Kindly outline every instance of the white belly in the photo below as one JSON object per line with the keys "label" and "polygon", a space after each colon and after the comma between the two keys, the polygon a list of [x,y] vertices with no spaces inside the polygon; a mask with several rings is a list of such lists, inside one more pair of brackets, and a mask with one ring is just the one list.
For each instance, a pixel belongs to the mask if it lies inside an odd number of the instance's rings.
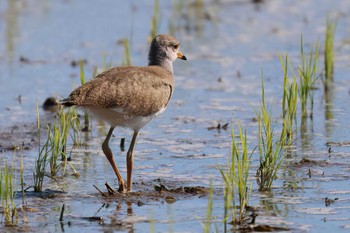
{"label": "white belly", "polygon": [[135,131],[140,131],[142,127],[143,127],[150,121],[159,114],[163,112],[164,112],[165,108],[162,109],[154,114],[146,116],[138,116],[125,114],[122,110],[123,109],[111,109],[103,108],[89,107],[85,107],[82,109],[86,110],[93,115],[98,118],[105,121],[114,127],[118,126],[125,127],[131,129]]}

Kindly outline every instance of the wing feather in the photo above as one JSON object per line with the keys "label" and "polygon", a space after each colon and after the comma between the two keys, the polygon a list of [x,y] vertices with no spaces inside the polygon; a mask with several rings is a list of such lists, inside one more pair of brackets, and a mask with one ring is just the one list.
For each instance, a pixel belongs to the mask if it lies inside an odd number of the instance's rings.
{"label": "wing feather", "polygon": [[159,67],[116,67],[100,74],[96,78],[73,91],[70,96],[68,102],[74,105],[89,107],[115,108],[122,109],[126,114],[131,115],[145,116],[153,114],[166,107],[173,93],[173,79],[171,73]]}

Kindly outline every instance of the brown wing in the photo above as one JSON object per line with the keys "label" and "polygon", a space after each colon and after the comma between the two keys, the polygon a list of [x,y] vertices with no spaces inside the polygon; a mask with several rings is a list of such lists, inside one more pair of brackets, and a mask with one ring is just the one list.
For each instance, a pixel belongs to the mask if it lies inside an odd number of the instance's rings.
{"label": "brown wing", "polygon": [[143,116],[156,113],[167,105],[173,92],[173,81],[172,74],[165,70],[159,67],[116,67],[100,74],[96,78],[73,91],[69,97],[69,101],[72,105],[85,106],[96,106],[106,108],[118,108],[129,115],[136,115]]}

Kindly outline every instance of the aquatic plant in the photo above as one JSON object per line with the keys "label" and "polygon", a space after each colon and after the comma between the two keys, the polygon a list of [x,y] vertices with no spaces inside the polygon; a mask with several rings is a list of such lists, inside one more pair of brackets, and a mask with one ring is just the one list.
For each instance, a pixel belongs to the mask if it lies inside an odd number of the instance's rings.
{"label": "aquatic plant", "polygon": [[73,142],[73,146],[82,146],[84,143],[82,139],[82,130],[80,121],[78,113],[75,107],[73,106],[67,111],[68,117],[70,124],[70,135]]}
{"label": "aquatic plant", "polygon": [[[69,132],[72,132],[71,135],[74,145],[81,145],[80,122],[76,110],[72,108],[66,111],[62,108],[59,109],[52,127],[48,125],[47,128],[47,137],[45,143],[41,146],[41,136],[40,127],[41,127],[39,110],[38,105],[36,102],[37,114],[37,133],[39,140],[39,149],[38,156],[35,162],[35,170],[33,174],[34,185],[34,192],[41,192],[47,164],[49,164],[51,176],[56,176],[60,168],[63,167],[63,171],[62,174],[64,175],[67,162],[67,143]],[[59,158],[64,163],[58,163]],[[76,172],[73,166],[69,164],[73,169]]]}
{"label": "aquatic plant", "polygon": [[[246,207],[248,206],[252,185],[248,185],[249,170],[251,161],[251,155],[252,154],[248,155],[248,148],[246,132],[245,130],[244,133],[242,127],[238,123],[238,129],[239,133],[238,137],[240,141],[241,145],[239,148],[233,124],[231,132],[232,144],[231,155],[229,163],[229,169],[226,171],[220,168],[220,172],[224,181],[225,185],[224,194],[224,221],[225,233],[227,230],[227,223],[231,224],[236,225],[242,224],[246,216]],[[238,207],[236,204],[238,199]]]}
{"label": "aquatic plant", "polygon": [[210,186],[209,190],[208,201],[207,210],[205,218],[205,222],[201,224],[205,233],[210,233],[211,231],[212,214],[213,210],[213,191],[212,182],[210,179]]}
{"label": "aquatic plant", "polygon": [[[75,137],[81,138],[79,134],[79,125],[80,125],[77,113],[74,108],[65,111],[62,107],[57,114],[56,120],[51,128],[48,128],[48,139],[50,150],[50,156],[49,160],[50,170],[52,176],[56,176],[58,171],[61,167],[63,168],[62,173],[64,176],[65,172],[66,166],[68,163],[73,169],[76,172],[73,166],[67,162],[67,158],[68,158],[66,149],[67,145],[67,141],[69,133],[73,128],[73,140],[78,139]],[[58,160],[59,156],[63,162],[63,163],[58,164]]]}
{"label": "aquatic plant", "polygon": [[330,81],[333,80],[334,68],[334,53],[333,49],[334,45],[334,36],[336,28],[337,20],[330,20],[328,16],[327,18],[326,25],[325,40],[324,49],[324,53],[325,61],[324,59],[325,65],[325,76],[324,85],[325,91],[327,91],[329,86]]}
{"label": "aquatic plant", "polygon": [[156,232],[155,227],[155,223],[153,211],[151,208],[149,215],[150,213],[149,221],[148,219],[149,223],[149,231],[150,233],[154,233]]}
{"label": "aquatic plant", "polygon": [[56,176],[59,169],[58,160],[60,156],[62,161],[65,161],[67,157],[66,154],[66,144],[68,133],[68,124],[66,120],[66,114],[62,112],[62,110],[58,113],[57,117],[61,120],[59,125],[56,119],[53,125],[53,127],[48,129],[49,141],[49,146],[51,150],[49,161],[50,170],[51,176]]}
{"label": "aquatic plant", "polygon": [[282,102],[282,116],[283,124],[282,135],[286,144],[290,145],[293,141],[293,134],[294,130],[293,128],[293,124],[296,120],[298,93],[298,86],[297,81],[295,76],[293,74],[293,81],[290,83],[288,75],[288,67],[289,65],[287,53],[284,60],[280,54],[280,60],[282,67],[284,75],[283,93]]}
{"label": "aquatic plant", "polygon": [[[102,57],[102,65],[101,70],[103,71],[107,70],[112,67],[112,62],[111,58],[107,64],[106,52],[103,52]],[[97,66],[95,70],[94,68],[93,77],[96,77],[98,75],[97,68]],[[119,41],[122,43],[123,43],[123,40]]]}
{"label": "aquatic plant", "polygon": [[37,192],[41,192],[42,190],[44,177],[47,164],[47,159],[49,154],[48,141],[49,143],[48,139],[45,144],[39,149],[39,153],[37,158],[35,162],[35,170],[33,174],[33,178],[34,184],[33,183],[34,191]]}
{"label": "aquatic plant", "polygon": [[45,175],[45,171],[47,163],[47,158],[49,153],[48,142],[49,142],[48,138],[43,146],[41,146],[41,129],[40,114],[38,104],[36,101],[37,122],[37,133],[39,148],[37,160],[36,158],[35,163],[35,170],[33,173],[33,177],[34,185],[33,183],[34,191],[37,192],[41,192],[42,190],[43,184],[43,180]]}
{"label": "aquatic plant", "polygon": [[80,77],[81,85],[85,84],[86,81],[85,80],[84,66],[84,62],[81,60],[79,63],[80,73]]}
{"label": "aquatic plant", "polygon": [[312,119],[313,113],[313,91],[315,88],[315,83],[319,77],[317,73],[317,69],[319,50],[319,43],[317,42],[315,46],[311,46],[309,55],[305,54],[304,51],[303,37],[301,35],[301,48],[300,52],[301,64],[298,68],[299,74],[299,95],[301,103],[302,118],[308,117],[308,104],[310,101],[310,113],[309,115]]}
{"label": "aquatic plant", "polygon": [[14,201],[15,197],[15,183],[14,170],[14,166],[8,166],[7,161],[5,165],[5,166],[1,168],[0,169],[0,194],[2,211],[4,219],[4,224],[7,226],[12,226],[17,224],[18,220],[18,216],[15,203]]}
{"label": "aquatic plant", "polygon": [[273,182],[277,178],[277,173],[282,163],[284,158],[283,149],[284,141],[284,137],[283,132],[280,137],[276,139],[274,132],[273,123],[272,119],[271,114],[268,110],[265,103],[264,92],[264,83],[262,77],[262,102],[259,113],[257,111],[258,123],[258,138],[259,142],[258,147],[260,158],[260,163],[259,167],[257,171],[257,182],[259,186],[260,191],[270,190]]}
{"label": "aquatic plant", "polygon": [[23,171],[24,173],[23,158],[21,153],[20,160],[20,184],[21,188],[22,200],[22,205],[25,205],[25,195],[24,184],[25,186],[24,182],[24,178]]}

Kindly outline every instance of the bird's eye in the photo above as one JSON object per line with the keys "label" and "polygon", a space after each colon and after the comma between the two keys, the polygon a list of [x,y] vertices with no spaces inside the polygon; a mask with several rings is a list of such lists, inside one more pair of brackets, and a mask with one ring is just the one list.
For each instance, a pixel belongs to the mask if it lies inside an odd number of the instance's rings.
{"label": "bird's eye", "polygon": [[174,43],[173,48],[177,50],[179,48],[179,44],[175,44]]}

